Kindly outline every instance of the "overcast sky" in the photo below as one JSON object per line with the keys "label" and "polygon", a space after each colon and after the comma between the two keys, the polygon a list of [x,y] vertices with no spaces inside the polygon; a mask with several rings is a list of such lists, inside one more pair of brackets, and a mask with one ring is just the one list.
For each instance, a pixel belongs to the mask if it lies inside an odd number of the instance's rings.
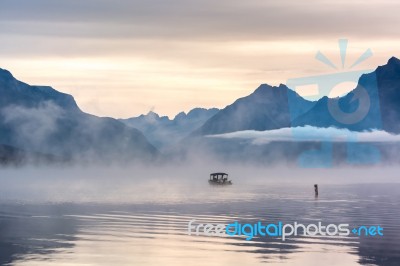
{"label": "overcast sky", "polygon": [[396,0],[331,1],[257,0],[197,0],[68,0],[0,0],[0,67],[10,70],[18,79],[37,85],[49,85],[63,92],[73,94],[79,105],[84,111],[102,116],[125,117],[135,116],[153,110],[161,114],[172,116],[195,107],[223,107],[240,97],[248,95],[261,83],[275,84],[286,83],[287,79],[335,72],[315,59],[316,52],[321,51],[339,66],[340,58],[337,42],[340,38],[348,38],[348,65],[354,62],[366,49],[371,48],[374,55],[357,69],[370,69],[385,63],[392,56],[400,57],[400,17],[398,13],[400,2]]}

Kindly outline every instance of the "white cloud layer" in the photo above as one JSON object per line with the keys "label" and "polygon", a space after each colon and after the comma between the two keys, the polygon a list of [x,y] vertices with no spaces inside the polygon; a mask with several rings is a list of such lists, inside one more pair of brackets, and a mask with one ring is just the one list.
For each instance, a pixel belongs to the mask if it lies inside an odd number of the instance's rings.
{"label": "white cloud layer", "polygon": [[299,142],[320,141],[343,142],[400,142],[400,135],[393,134],[380,130],[375,130],[360,132],[351,131],[347,129],[340,129],[331,127],[329,128],[321,128],[309,126],[304,127],[284,128],[266,131],[260,131],[248,130],[208,136],[206,137],[229,139],[243,139],[248,140],[255,145],[261,145],[276,141]]}

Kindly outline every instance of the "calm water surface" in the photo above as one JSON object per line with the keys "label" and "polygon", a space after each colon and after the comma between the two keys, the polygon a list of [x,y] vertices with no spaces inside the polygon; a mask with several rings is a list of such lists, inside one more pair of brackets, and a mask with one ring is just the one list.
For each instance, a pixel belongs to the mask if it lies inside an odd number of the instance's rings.
{"label": "calm water surface", "polygon": [[[197,192],[185,193],[165,197],[158,191],[146,191],[147,201],[133,200],[121,203],[93,202],[15,202],[10,195],[1,197],[0,210],[0,265],[7,265],[215,265],[257,265],[261,264],[284,265],[400,265],[400,184],[325,185],[320,187],[320,194],[318,198],[314,198],[312,185],[244,185],[217,188],[206,185],[198,187]],[[347,237],[292,237],[285,241],[270,237],[256,237],[249,241],[242,237],[216,237],[188,235],[187,230],[188,222],[193,219],[199,222],[220,223],[230,223],[234,221],[249,222],[262,221],[292,223],[296,221],[308,224],[320,221],[324,223],[348,223],[355,226],[366,225],[381,225],[384,229],[384,236],[370,237],[360,237],[352,235]]]}

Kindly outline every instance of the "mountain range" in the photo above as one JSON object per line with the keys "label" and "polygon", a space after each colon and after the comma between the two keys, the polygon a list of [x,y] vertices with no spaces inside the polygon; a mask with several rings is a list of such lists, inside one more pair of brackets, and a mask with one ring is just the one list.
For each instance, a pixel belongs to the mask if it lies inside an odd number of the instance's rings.
{"label": "mountain range", "polygon": [[[382,130],[394,134],[400,134],[400,60],[393,57],[384,65],[379,67],[370,73],[361,75],[355,88],[348,93],[341,97],[329,98],[325,96],[315,101],[308,101],[283,84],[276,87],[263,84],[251,94],[238,100],[222,109],[199,128],[191,133],[173,151],[175,155],[185,158],[194,153],[200,153],[204,156],[211,156],[215,155],[217,160],[233,161],[245,161],[258,162],[263,164],[268,163],[294,162],[300,159],[307,164],[328,166],[333,161],[337,163],[342,163],[348,160],[357,163],[384,161],[398,161],[400,145],[396,143],[374,143],[374,147],[345,143],[325,143],[317,138],[313,141],[275,141],[254,145],[251,140],[240,138],[210,138],[210,136],[234,132],[245,132],[251,130],[264,132],[276,129],[310,126],[317,128],[327,128],[331,127],[356,131],[365,131]],[[302,156],[314,153],[314,157]],[[319,154],[324,149],[329,152]],[[341,137],[348,138],[347,134]]]}
{"label": "mountain range", "polygon": [[394,133],[400,133],[400,60],[392,56],[386,65],[378,67],[375,71],[362,75],[359,79],[357,87],[343,97],[331,98],[325,96],[316,101],[309,101],[304,99],[291,89],[282,84],[278,87],[274,87],[264,84],[259,87],[251,94],[238,100],[224,108],[206,122],[191,135],[211,135],[246,130],[256,130],[260,131],[274,129],[309,125],[317,127],[329,127],[346,128],[351,130],[360,131],[374,129],[382,129]]}
{"label": "mountain range", "polygon": [[166,116],[160,116],[152,111],[145,115],[141,115],[138,117],[134,117],[127,119],[120,119],[120,121],[131,127],[136,128],[143,132],[150,142],[160,149],[164,149],[172,146],[188,135],[192,130],[200,127],[209,119],[218,113],[219,109],[215,108],[208,109],[202,108],[194,108],[187,113],[181,112],[172,119],[170,119]]}
{"label": "mountain range", "polygon": [[[341,97],[332,98],[324,97],[316,101],[310,101],[303,98],[293,90],[282,84],[275,87],[263,84],[248,96],[239,99],[222,109],[213,108],[209,109],[195,108],[187,113],[181,112],[173,119],[150,112],[144,115],[127,119],[117,119],[95,116],[82,112],[71,95],[65,94],[46,86],[32,86],[15,79],[10,72],[0,68],[0,161],[4,161],[8,154],[18,155],[24,152],[45,158],[101,158],[107,160],[130,160],[135,158],[150,159],[159,156],[159,150],[170,151],[203,147],[207,146],[218,152],[223,151],[224,157],[255,149],[245,144],[233,141],[209,139],[205,136],[248,130],[265,131],[283,128],[305,126],[346,128],[355,131],[378,129],[400,134],[400,60],[393,56],[387,63],[370,73],[361,75],[357,85],[352,91]],[[268,145],[276,152],[284,152],[287,146],[277,143]],[[257,156],[265,156],[266,151],[250,151]],[[302,144],[290,149],[302,150]]]}
{"label": "mountain range", "polygon": [[[304,114],[298,117],[293,121],[292,126],[299,126],[310,125],[320,127],[327,127],[332,126],[340,128],[347,128],[351,130],[360,131],[372,129],[381,129],[393,133],[400,133],[400,60],[392,56],[386,65],[380,66],[374,71],[370,73],[362,75],[359,80],[357,87],[343,97],[331,99],[324,97],[319,100],[314,107]],[[331,106],[340,106],[340,109],[334,110],[329,110]],[[361,116],[357,118],[357,111]],[[352,118],[350,114],[355,114]]]}
{"label": "mountain range", "polygon": [[82,112],[71,95],[61,93],[50,87],[44,86],[31,86],[14,78],[10,72],[0,68],[0,143],[3,147],[1,157],[5,158],[8,151],[13,147],[20,151],[13,154],[24,154],[20,152],[25,150],[25,154],[34,154],[33,158],[36,159],[41,153],[43,158],[50,157],[65,160],[77,159],[82,160],[90,160],[103,159],[107,161],[118,160],[127,160],[143,158],[152,158],[157,156],[158,151],[139,130],[129,127],[115,119],[95,116]]}
{"label": "mountain range", "polygon": [[246,130],[257,130],[259,131],[275,129],[291,126],[291,114],[289,106],[289,99],[296,104],[295,116],[298,116],[308,111],[313,107],[315,103],[306,100],[283,84],[277,87],[273,87],[266,84],[262,84],[250,95],[237,100],[220,111],[214,116],[207,121],[198,129],[192,133],[193,136],[200,135],[211,135]]}

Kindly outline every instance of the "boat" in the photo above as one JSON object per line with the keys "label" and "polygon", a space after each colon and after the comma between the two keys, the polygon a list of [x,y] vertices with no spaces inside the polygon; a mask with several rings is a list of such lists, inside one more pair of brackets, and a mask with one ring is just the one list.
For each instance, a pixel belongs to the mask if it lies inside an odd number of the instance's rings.
{"label": "boat", "polygon": [[228,175],[229,174],[220,172],[218,173],[211,173],[210,176],[209,181],[208,179],[209,184],[216,185],[232,185],[232,181],[230,180],[228,180]]}

